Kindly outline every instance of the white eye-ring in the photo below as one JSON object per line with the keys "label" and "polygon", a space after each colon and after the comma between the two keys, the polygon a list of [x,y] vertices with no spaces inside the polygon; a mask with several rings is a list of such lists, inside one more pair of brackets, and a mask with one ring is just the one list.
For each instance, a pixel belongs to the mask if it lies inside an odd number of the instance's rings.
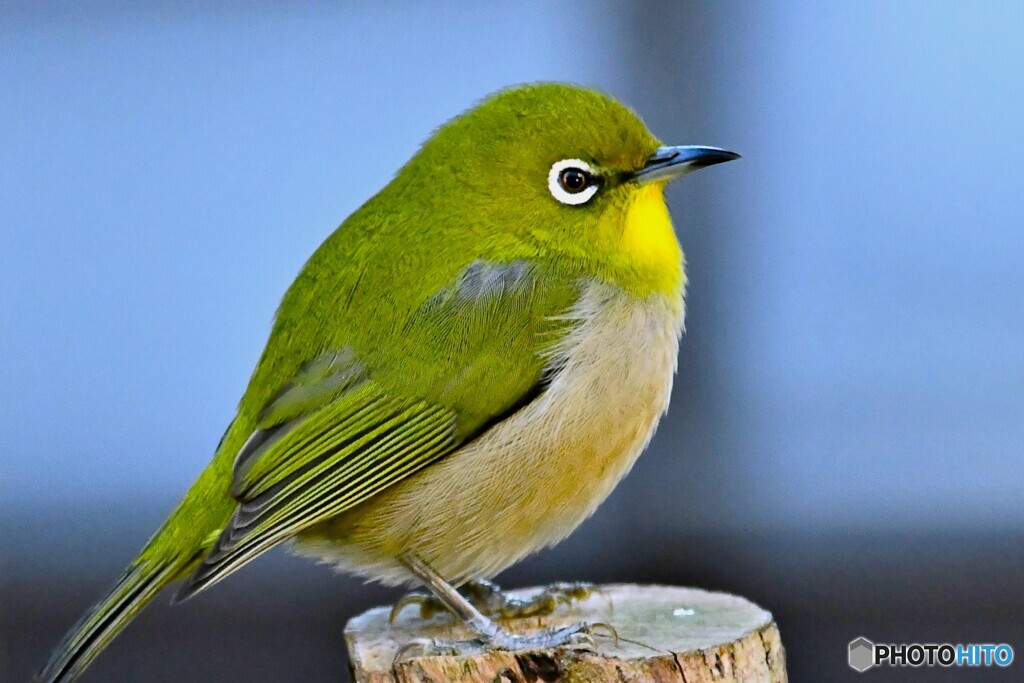
{"label": "white eye-ring", "polygon": [[549,172],[548,179],[549,190],[554,198],[565,204],[572,205],[580,205],[589,201],[599,189],[595,174],[591,166],[582,160],[576,159],[564,159],[553,164]]}

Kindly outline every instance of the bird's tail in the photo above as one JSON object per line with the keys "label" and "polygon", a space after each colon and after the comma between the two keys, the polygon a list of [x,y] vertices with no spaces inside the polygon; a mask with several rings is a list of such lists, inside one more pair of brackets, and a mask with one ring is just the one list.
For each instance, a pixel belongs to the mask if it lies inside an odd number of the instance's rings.
{"label": "bird's tail", "polygon": [[189,560],[145,560],[140,558],[130,565],[124,574],[103,599],[89,610],[69,631],[37,678],[38,683],[71,683],[117,634],[150,602],[163,587],[182,574],[190,564]]}
{"label": "bird's tail", "polygon": [[36,679],[36,683],[72,683],[95,658],[165,586],[188,575],[200,563],[235,508],[235,502],[226,492],[230,481],[232,461],[230,453],[237,449],[250,427],[236,420],[223,439],[211,465],[203,472],[171,515],[108,593],[71,628]]}

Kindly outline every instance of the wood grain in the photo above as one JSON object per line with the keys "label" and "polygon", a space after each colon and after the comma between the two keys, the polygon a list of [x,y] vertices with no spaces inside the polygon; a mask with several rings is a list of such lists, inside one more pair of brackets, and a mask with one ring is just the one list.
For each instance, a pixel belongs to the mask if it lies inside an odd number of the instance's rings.
{"label": "wood grain", "polygon": [[[393,662],[399,647],[413,640],[436,638],[470,640],[471,634],[450,615],[443,614],[422,620],[413,606],[405,610],[394,623],[388,624],[389,607],[376,608],[352,619],[344,631],[355,683],[490,683],[579,682],[772,683],[787,682],[784,653],[779,632],[770,613],[740,597],[695,589],[663,586],[605,585],[586,600],[545,617],[505,621],[502,626],[512,631],[524,632],[581,622],[612,624],[620,637],[618,642],[602,634],[596,636],[597,652],[578,651],[562,648],[529,652],[485,651],[468,643],[456,656],[421,656]],[[517,591],[525,596],[540,589]]]}

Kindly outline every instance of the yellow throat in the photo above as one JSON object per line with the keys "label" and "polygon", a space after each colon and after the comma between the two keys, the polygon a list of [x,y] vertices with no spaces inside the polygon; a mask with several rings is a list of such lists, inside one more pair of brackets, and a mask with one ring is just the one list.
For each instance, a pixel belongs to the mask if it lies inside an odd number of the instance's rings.
{"label": "yellow throat", "polygon": [[627,209],[622,237],[622,248],[624,256],[638,274],[642,274],[642,280],[650,291],[668,295],[675,295],[681,292],[687,281],[683,268],[683,255],[675,234],[664,196],[664,183],[652,183],[640,187],[636,190]]}

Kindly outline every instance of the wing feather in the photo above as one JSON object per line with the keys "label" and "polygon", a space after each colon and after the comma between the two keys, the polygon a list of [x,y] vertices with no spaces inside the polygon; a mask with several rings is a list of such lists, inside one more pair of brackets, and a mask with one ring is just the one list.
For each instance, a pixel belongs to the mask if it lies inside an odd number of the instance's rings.
{"label": "wing feather", "polygon": [[533,267],[520,260],[505,265],[476,261],[468,265],[451,284],[410,312],[387,354],[379,347],[345,348],[320,355],[301,366],[261,410],[253,432],[234,458],[231,492],[239,503],[196,572],[186,581],[175,598],[178,602],[216,583],[270,547],[363,502],[480,434],[537,397],[561,361],[547,353],[567,326],[563,315],[574,300],[574,284],[549,276],[550,289],[540,286]]}
{"label": "wing feather", "polygon": [[[420,402],[406,404],[379,394],[371,401],[342,401],[351,412],[347,415],[333,403],[278,439],[271,450],[252,466],[238,486],[240,503],[204,561],[179,592],[177,600],[184,599],[217,582],[266,549],[319,522],[352,507],[454,448],[455,415],[450,411]],[[266,460],[277,462],[277,468],[254,468]]]}

